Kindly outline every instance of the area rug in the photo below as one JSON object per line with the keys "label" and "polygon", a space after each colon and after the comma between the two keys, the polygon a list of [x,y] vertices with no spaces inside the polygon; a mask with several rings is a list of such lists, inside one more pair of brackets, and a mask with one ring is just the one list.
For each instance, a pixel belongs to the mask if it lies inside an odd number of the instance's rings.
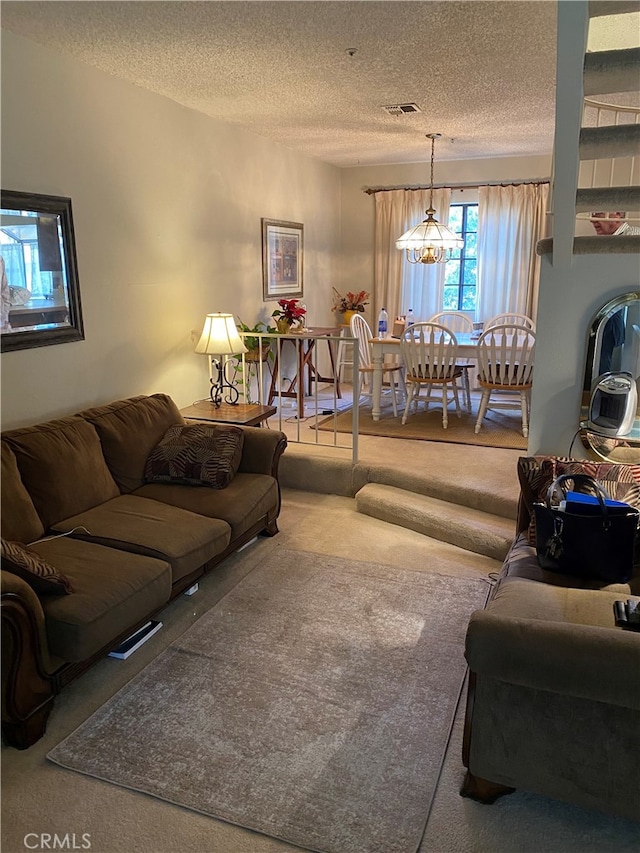
{"label": "area rug", "polygon": [[302,552],[276,549],[205,615],[46,757],[62,766],[323,853],[415,853],[422,837],[444,756],[466,669],[462,645],[470,613],[484,605],[488,588],[485,581],[416,572]]}
{"label": "area rug", "polygon": [[[402,409],[395,418],[391,409],[382,409],[380,421],[374,421],[370,409],[361,408],[359,414],[358,434],[404,439],[410,439],[525,450],[527,446],[527,440],[521,433],[521,416],[519,411],[490,410],[485,417],[479,434],[475,435],[475,423],[477,415],[463,412],[459,419],[453,411],[449,413],[447,430],[442,428],[442,408],[433,407],[427,412],[421,409],[409,417],[406,424],[402,425]],[[352,433],[352,408],[335,415],[331,415],[318,422],[319,431],[331,431],[335,430],[339,433]]]}

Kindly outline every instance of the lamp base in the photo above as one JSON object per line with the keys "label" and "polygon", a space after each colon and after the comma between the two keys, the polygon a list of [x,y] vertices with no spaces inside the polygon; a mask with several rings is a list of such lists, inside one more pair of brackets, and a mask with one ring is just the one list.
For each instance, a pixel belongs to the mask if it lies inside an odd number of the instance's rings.
{"label": "lamp base", "polygon": [[214,358],[212,361],[217,374],[217,378],[211,377],[210,380],[211,385],[210,392],[210,398],[213,405],[218,409],[223,402],[228,405],[238,405],[239,393],[237,389],[228,379],[226,375],[226,369],[228,362],[223,362]]}

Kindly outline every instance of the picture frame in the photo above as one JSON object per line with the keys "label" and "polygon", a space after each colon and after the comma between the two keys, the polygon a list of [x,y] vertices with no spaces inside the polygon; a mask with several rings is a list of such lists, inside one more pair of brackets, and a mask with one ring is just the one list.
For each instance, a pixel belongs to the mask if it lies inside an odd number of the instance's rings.
{"label": "picture frame", "polygon": [[299,297],[303,295],[303,248],[304,227],[302,223],[262,218],[263,301]]}
{"label": "picture frame", "polygon": [[71,201],[70,198],[1,189],[0,194],[0,274],[1,278],[0,311],[0,351],[5,352],[82,340],[84,336]]}

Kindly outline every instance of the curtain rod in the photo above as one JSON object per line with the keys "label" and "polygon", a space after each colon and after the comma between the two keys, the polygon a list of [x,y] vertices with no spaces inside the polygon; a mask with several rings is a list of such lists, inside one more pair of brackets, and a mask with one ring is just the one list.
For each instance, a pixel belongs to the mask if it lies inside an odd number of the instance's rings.
{"label": "curtain rod", "polygon": [[[485,186],[499,186],[503,187],[525,185],[539,185],[551,183],[549,178],[538,178],[534,179],[504,182],[493,182],[489,181],[470,183],[444,183],[434,184],[433,189],[447,188],[456,189],[474,189]],[[411,186],[371,187],[362,188],[366,194],[371,194],[402,189],[406,191],[413,191],[426,190],[430,188],[429,186],[417,185]]]}

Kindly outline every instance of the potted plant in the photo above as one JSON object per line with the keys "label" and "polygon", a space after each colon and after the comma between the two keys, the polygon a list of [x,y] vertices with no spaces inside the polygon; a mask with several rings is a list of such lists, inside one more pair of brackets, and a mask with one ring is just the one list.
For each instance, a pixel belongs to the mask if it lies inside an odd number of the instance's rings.
{"label": "potted plant", "polygon": [[268,339],[263,339],[261,344],[261,338],[252,336],[251,333],[257,334],[266,334],[275,333],[276,329],[260,321],[252,327],[250,327],[238,318],[237,327],[238,331],[244,333],[243,338],[247,351],[244,356],[246,362],[251,362],[266,361],[271,353],[271,341]]}
{"label": "potted plant", "polygon": [[344,323],[348,324],[355,313],[364,313],[365,307],[368,303],[370,295],[367,291],[362,290],[358,292],[348,292],[343,296],[333,287],[334,299],[334,303],[332,310],[343,314],[344,318]]}
{"label": "potted plant", "polygon": [[277,301],[280,307],[274,310],[271,316],[276,319],[277,331],[282,334],[287,334],[295,322],[302,325],[303,319],[306,313],[306,307],[299,303],[299,299],[282,299]]}

